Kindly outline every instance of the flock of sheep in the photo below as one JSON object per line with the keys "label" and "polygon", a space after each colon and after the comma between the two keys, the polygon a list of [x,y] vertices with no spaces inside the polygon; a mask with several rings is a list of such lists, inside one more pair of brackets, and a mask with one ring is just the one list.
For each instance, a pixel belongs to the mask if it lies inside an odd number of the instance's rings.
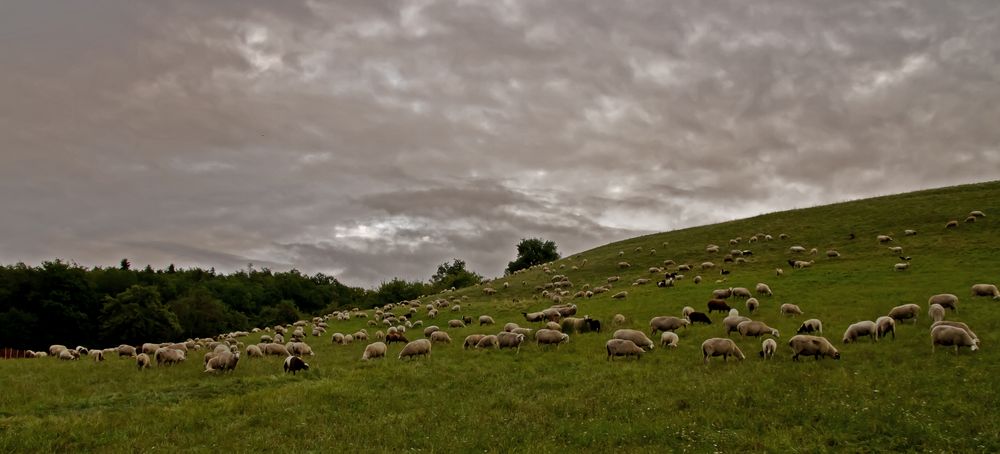
{"label": "flock of sheep", "polygon": [[[340,311],[291,324],[222,334],[213,338],[189,339],[183,342],[145,343],[137,347],[126,345],[105,349],[71,348],[55,344],[45,352],[28,352],[35,357],[51,356],[64,360],[75,360],[85,356],[99,362],[110,356],[133,358],[139,371],[154,365],[164,367],[186,361],[189,354],[203,351],[204,373],[233,372],[243,355],[249,358],[282,357],[284,373],[310,369],[304,358],[316,354],[305,341],[307,331],[314,337],[324,336],[331,323],[365,317],[369,328],[376,330],[359,359],[367,361],[386,357],[393,342],[403,344],[396,358],[402,360],[430,356],[434,345],[453,343],[450,334],[437,325],[423,326],[425,320],[413,320],[417,315],[433,322],[442,311],[460,312],[468,296],[449,299],[440,297],[430,302],[404,301],[367,311],[358,310]],[[497,334],[479,333],[466,336],[463,341],[464,350],[509,349],[519,353],[523,344],[531,340],[540,347],[557,348],[570,340],[570,335],[602,332],[602,322],[588,316],[577,317],[577,304],[571,304],[565,299],[588,298],[610,292],[622,276],[610,276],[599,285],[582,284],[580,291],[572,292],[575,285],[569,277],[546,265],[539,265],[550,281],[536,287],[536,298],[550,300],[550,306],[537,312],[522,312],[524,322],[538,324],[534,327],[524,327],[509,321]],[[771,286],[761,281],[752,290],[741,287],[713,289],[704,313],[685,306],[679,316],[665,315],[654,317],[649,321],[650,337],[660,333],[659,344],[664,347],[676,348],[681,340],[678,331],[694,323],[712,324],[712,312],[725,314],[722,323],[725,336],[706,339],[701,344],[702,361],[706,363],[713,357],[745,359],[745,355],[730,337],[735,332],[742,337],[762,338],[759,357],[770,360],[778,349],[779,331],[749,316],[760,313],[761,299],[775,296]],[[928,298],[928,315],[933,321],[930,330],[932,349],[941,346],[978,350],[980,341],[973,330],[964,323],[945,319],[946,311],[958,312],[959,297],[952,294],[938,294]],[[923,309],[918,304],[906,304],[891,308],[885,316],[850,324],[843,334],[842,342],[848,344],[867,337],[874,342],[889,335],[895,338],[897,324],[916,320]],[[804,321],[787,343],[795,361],[801,356],[840,358],[840,352],[823,334],[823,321],[813,318]],[[603,347],[609,361],[617,357],[639,358],[657,345],[642,331],[620,327],[629,319],[617,313],[610,323],[615,329]],[[649,274],[663,274],[656,286],[673,287],[695,268],[708,272],[718,266],[710,260],[695,266],[665,260],[662,267],[649,268]],[[368,328],[350,333],[334,333],[329,336],[334,345],[343,345],[369,340]],[[971,287],[971,296],[1000,299],[1000,292],[994,284],[976,284]],[[753,251],[735,248],[722,257],[723,263],[743,264]],[[449,329],[464,328],[474,323],[471,316],[449,319],[446,324]],[[792,317],[805,314],[797,305],[780,304],[779,314]],[[899,271],[907,269],[909,261],[899,246],[890,246],[891,251],[905,261],[894,266]],[[788,260],[789,265],[796,269],[810,268],[816,260]],[[479,327],[497,325],[492,315],[480,315],[476,321]],[[760,233],[750,237],[748,243],[773,240],[771,235]],[[806,247],[796,245],[788,249],[791,254],[807,254]],[[882,245],[894,242],[890,235],[879,235],[875,240]],[[742,300],[746,315],[730,305],[732,300]],[[653,279],[639,278],[632,281],[631,286],[648,285]],[[710,254],[720,254],[720,247],[710,243],[704,250]],[[973,211],[965,221],[970,222],[985,216],[981,211]],[[406,337],[420,327],[424,338],[411,340]],[[243,340],[252,334],[260,335],[259,342],[247,345]],[[837,259],[842,255],[832,248],[825,253],[828,259]],[[498,293],[492,286],[484,286],[481,291],[487,296]],[[612,294],[613,299],[627,299],[627,290]],[[722,267],[718,283],[725,282],[728,272]],[[731,247],[741,244],[742,237],[729,240]],[[632,265],[621,260],[617,268],[628,269]],[[703,280],[700,275],[691,279],[696,285]],[[915,230],[905,230],[906,236],[917,235]],[[782,268],[775,268],[776,277],[784,274]],[[954,228],[959,223],[950,221],[946,228]],[[584,259],[573,270],[588,264]],[[509,288],[511,283],[504,281],[501,288]],[[813,247],[808,254],[819,254]]]}

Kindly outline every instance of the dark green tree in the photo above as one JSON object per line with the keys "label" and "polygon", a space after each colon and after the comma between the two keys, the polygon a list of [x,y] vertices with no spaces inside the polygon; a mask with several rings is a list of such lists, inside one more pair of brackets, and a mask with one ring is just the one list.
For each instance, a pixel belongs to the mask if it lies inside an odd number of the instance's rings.
{"label": "dark green tree", "polygon": [[508,263],[506,271],[509,275],[519,270],[528,268],[532,266],[553,261],[560,258],[556,244],[552,241],[546,241],[539,238],[533,238],[529,239],[522,239],[517,246],[517,258],[513,261]]}
{"label": "dark green tree", "polygon": [[395,278],[387,282],[382,282],[376,292],[376,300],[381,304],[397,303],[401,301],[414,299],[426,293],[426,288],[424,283],[415,281],[411,282],[399,278]]}
{"label": "dark green tree", "polygon": [[231,310],[208,290],[201,287],[191,289],[185,296],[169,302],[169,307],[176,315],[181,328],[181,337],[188,338],[213,336],[221,333],[245,328],[247,321],[246,317],[239,313]]}
{"label": "dark green tree", "polygon": [[165,305],[161,302],[159,293],[155,287],[136,285],[114,297],[108,296],[101,312],[102,326],[102,333],[110,343],[118,342],[137,343],[144,341],[165,341],[175,339],[179,336],[181,329],[176,315]]}
{"label": "dark green tree", "polygon": [[453,287],[457,289],[477,284],[483,281],[483,276],[466,269],[466,262],[456,258],[450,263],[446,262],[442,264],[437,268],[437,272],[431,277],[431,287],[432,292],[436,292]]}

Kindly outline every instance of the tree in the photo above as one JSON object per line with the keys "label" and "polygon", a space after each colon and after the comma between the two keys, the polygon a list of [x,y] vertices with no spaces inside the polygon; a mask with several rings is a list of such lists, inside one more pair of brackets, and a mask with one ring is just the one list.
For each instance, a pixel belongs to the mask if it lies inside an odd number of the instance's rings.
{"label": "tree", "polygon": [[455,258],[450,264],[446,262],[442,264],[437,268],[437,272],[431,277],[431,282],[432,290],[435,292],[450,288],[460,288],[470,286],[479,283],[483,281],[483,276],[467,270],[465,261]]}
{"label": "tree", "polygon": [[508,263],[506,273],[511,274],[519,270],[528,268],[532,266],[553,261],[560,258],[556,244],[552,241],[545,241],[539,238],[532,238],[530,239],[522,239],[517,246],[517,258],[513,261]]}
{"label": "tree", "polygon": [[376,300],[381,304],[397,303],[401,301],[415,299],[421,295],[425,294],[425,284],[417,281],[410,282],[399,278],[394,278],[390,281],[386,282],[382,282],[376,292]]}
{"label": "tree", "polygon": [[246,316],[231,310],[208,290],[202,287],[192,289],[184,296],[169,303],[170,308],[176,315],[181,328],[181,337],[189,338],[213,336],[220,333],[243,328],[247,323]]}
{"label": "tree", "polygon": [[181,330],[177,317],[168,307],[161,302],[159,293],[154,286],[135,285],[114,297],[108,296],[101,313],[103,322],[101,326],[104,337],[112,343],[116,342],[135,343],[153,340],[162,341],[176,339]]}

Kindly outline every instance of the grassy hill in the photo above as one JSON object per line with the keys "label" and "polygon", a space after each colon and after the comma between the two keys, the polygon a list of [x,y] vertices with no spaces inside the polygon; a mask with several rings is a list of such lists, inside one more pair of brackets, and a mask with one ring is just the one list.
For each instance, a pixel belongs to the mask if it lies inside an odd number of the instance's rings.
{"label": "grassy hill", "polygon": [[[329,335],[305,340],[316,350],[308,373],[285,377],[279,358],[243,359],[232,375],[204,375],[199,353],[181,365],[138,372],[132,360],[62,362],[54,359],[0,361],[0,452],[99,451],[246,451],[272,447],[312,451],[558,451],[663,450],[676,451],[875,451],[924,450],[989,452],[1000,450],[1000,348],[1000,302],[969,296],[974,283],[1000,283],[1000,181],[903,194],[764,215],[736,221],[633,238],[576,254],[549,265],[551,275],[535,269],[490,284],[499,292],[488,297],[477,287],[421,299],[424,304],[438,298],[458,299],[462,311],[444,310],[432,321],[422,307],[413,319],[440,326],[461,315],[492,315],[499,325],[447,330],[455,343],[435,346],[430,360],[398,361],[399,343],[390,347],[390,358],[367,363],[359,360],[366,342],[332,346]],[[627,317],[626,327],[647,331],[650,317],[679,314],[685,305],[703,312],[714,288],[753,287],[760,281],[770,284],[774,297],[759,297],[762,309],[752,317],[780,330],[778,353],[771,362],[757,358],[761,340],[732,335],[748,359],[703,365],[700,344],[709,337],[725,337],[720,315],[712,314],[713,325],[681,329],[678,349],[657,348],[637,360],[606,361],[603,345],[612,332],[611,317],[619,312]],[[571,335],[571,341],[555,351],[528,344],[520,351],[464,351],[460,342],[470,333],[495,333],[511,320],[536,329],[519,314],[552,305],[535,290],[555,274],[568,275],[576,290],[605,283],[609,276],[621,276],[611,292],[572,300],[583,314],[602,320],[604,332]],[[926,310],[929,295],[952,292],[960,297],[959,310],[946,318],[967,322],[982,340],[981,351],[931,351]],[[918,303],[923,308],[917,324],[898,325],[896,339],[843,345],[839,340],[848,324],[886,314],[894,305]],[[805,318],[821,318],[825,336],[839,348],[843,359],[793,362],[787,340]],[[639,278],[660,279],[647,270],[671,259],[676,264],[722,263],[729,249],[752,250],[745,264],[724,263],[729,275],[695,268],[672,288],[629,284]],[[364,318],[330,322],[330,332],[350,333],[368,327]],[[806,316],[787,319],[777,309],[785,302],[800,305]],[[906,271],[892,270],[900,260],[888,247],[901,245],[912,266]],[[815,260],[813,267],[796,271],[786,264],[788,259]],[[962,222],[971,210],[982,210],[988,216],[970,224]],[[792,245],[818,249],[819,255],[790,253]],[[747,243],[755,233],[771,234],[774,240]],[[896,238],[889,246],[876,243],[880,233]],[[706,244],[719,244],[722,253],[705,253]],[[628,299],[614,300],[611,294],[627,289]],[[958,229],[944,229],[946,221],[959,219]],[[418,328],[406,332],[410,340],[422,337]],[[827,249],[837,249],[842,257],[827,259]],[[619,261],[629,261],[631,268],[619,269]],[[741,300],[730,300],[744,314]]]}

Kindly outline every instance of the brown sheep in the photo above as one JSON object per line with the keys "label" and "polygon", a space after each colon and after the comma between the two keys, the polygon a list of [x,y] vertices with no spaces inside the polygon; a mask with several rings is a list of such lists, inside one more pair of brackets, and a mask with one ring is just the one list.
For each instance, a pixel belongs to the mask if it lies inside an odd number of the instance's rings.
{"label": "brown sheep", "polygon": [[710,338],[703,342],[701,347],[703,354],[703,362],[708,365],[709,357],[722,356],[726,363],[730,355],[740,360],[744,360],[745,356],[735,343],[731,339],[725,338]]}
{"label": "brown sheep", "polygon": [[631,356],[635,356],[637,360],[640,359],[644,350],[631,341],[622,339],[611,339],[606,342],[607,359],[610,361],[613,357],[622,356],[626,357]]}
{"label": "brown sheep", "polygon": [[792,349],[794,353],[793,360],[798,362],[799,356],[813,356],[818,360],[822,357],[828,356],[840,360],[840,353],[826,338],[817,336],[800,334],[789,339],[789,345]]}

